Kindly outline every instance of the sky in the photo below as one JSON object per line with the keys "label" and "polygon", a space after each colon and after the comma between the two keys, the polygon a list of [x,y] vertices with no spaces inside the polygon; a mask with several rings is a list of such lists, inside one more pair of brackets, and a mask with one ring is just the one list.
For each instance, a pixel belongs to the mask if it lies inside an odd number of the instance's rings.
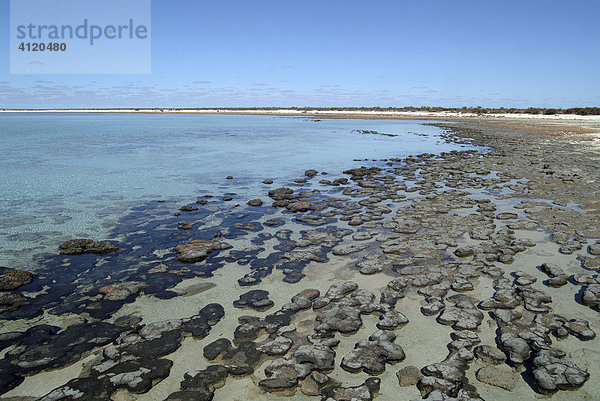
{"label": "sky", "polygon": [[0,0],[0,73],[0,108],[189,107],[334,107],[344,106],[387,107],[419,106],[467,107],[579,107],[600,105],[600,0],[557,1],[553,0],[454,1],[354,0],[219,0],[152,0],[151,19],[151,74],[45,74],[19,75],[10,73],[10,0]]}

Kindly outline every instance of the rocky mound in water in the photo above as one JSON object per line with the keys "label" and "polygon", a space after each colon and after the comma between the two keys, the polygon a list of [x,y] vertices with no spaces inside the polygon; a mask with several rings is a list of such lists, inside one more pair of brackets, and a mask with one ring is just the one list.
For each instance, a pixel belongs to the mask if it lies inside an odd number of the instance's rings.
{"label": "rocky mound in water", "polygon": [[104,254],[114,252],[118,250],[117,246],[112,241],[95,241],[88,239],[74,239],[63,242],[60,246],[60,253],[64,255],[78,255],[87,253],[94,254]]}

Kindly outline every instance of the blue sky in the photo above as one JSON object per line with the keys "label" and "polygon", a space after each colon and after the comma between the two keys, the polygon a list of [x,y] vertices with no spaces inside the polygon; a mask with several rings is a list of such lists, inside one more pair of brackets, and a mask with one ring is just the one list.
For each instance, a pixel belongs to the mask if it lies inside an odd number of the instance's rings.
{"label": "blue sky", "polygon": [[[600,105],[600,0],[555,1],[551,0],[455,1],[350,0],[254,1],[152,0],[152,73],[115,75],[11,75],[9,67],[9,28],[3,28],[0,35],[0,108],[137,107],[354,106],[404,106],[565,107]],[[9,27],[9,0],[0,0],[0,26]]]}

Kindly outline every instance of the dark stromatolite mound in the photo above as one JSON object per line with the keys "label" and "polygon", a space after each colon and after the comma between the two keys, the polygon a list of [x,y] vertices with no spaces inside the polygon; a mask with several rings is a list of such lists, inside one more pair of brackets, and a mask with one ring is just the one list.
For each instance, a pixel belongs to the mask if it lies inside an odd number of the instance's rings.
{"label": "dark stromatolite mound", "polygon": [[290,358],[278,358],[272,361],[265,369],[265,374],[267,377],[259,382],[260,387],[269,392],[286,390],[297,386],[300,380],[305,379],[312,371],[328,371],[333,369],[335,360],[335,351],[332,349],[337,346],[340,341],[328,335],[318,335],[312,334],[307,337],[310,344],[300,346]]}
{"label": "dark stromatolite mound", "polygon": [[169,395],[166,401],[209,401],[213,399],[214,391],[224,385],[229,374],[227,369],[223,366],[219,365],[212,365],[203,370],[196,370],[185,373],[184,378],[180,385],[181,391],[176,392]]}
{"label": "dark stromatolite mound", "polygon": [[540,266],[540,270],[546,274],[550,277],[545,283],[550,286],[555,287],[559,287],[564,285],[569,281],[569,277],[560,266],[552,263],[544,263]]}
{"label": "dark stromatolite mound", "polygon": [[309,309],[312,305],[314,300],[320,296],[320,291],[315,289],[306,289],[297,294],[292,298],[291,302],[283,305],[282,310],[285,311],[289,310],[295,312],[302,310]]}
{"label": "dark stromatolite mound", "polygon": [[266,310],[270,308],[274,305],[274,302],[268,298],[269,292],[264,290],[252,290],[239,296],[239,300],[233,301],[233,306],[241,309],[248,308],[253,309],[258,311],[262,311]]}
{"label": "dark stromatolite mound", "polygon": [[459,257],[466,257],[471,256],[474,254],[474,250],[472,248],[468,247],[460,247],[455,250],[454,254]]}
{"label": "dark stromatolite mound", "polygon": [[263,353],[263,351],[257,348],[257,344],[252,341],[244,341],[239,343],[237,347],[233,346],[228,339],[219,339],[204,347],[204,355],[207,359],[213,361],[219,356],[230,374],[237,376],[244,376],[254,373],[254,369],[260,360]]}
{"label": "dark stromatolite mound", "polygon": [[310,374],[310,369],[304,365],[296,363],[296,361],[292,359],[277,358],[270,365],[265,368],[265,373],[267,377],[259,382],[259,385],[264,391],[275,392],[297,387],[299,380],[303,379]]}
{"label": "dark stromatolite mound", "polygon": [[396,305],[397,301],[405,296],[404,292],[406,287],[408,286],[408,279],[404,277],[397,277],[388,283],[386,289],[381,293],[380,302],[388,304],[392,306]]}
{"label": "dark stromatolite mound", "polygon": [[565,390],[577,388],[583,385],[589,379],[589,373],[580,369],[577,365],[570,361],[562,359],[566,353],[555,349],[543,350],[539,352],[533,360],[533,377],[541,392],[550,393],[560,390]]}
{"label": "dark stromatolite mound", "polygon": [[383,330],[389,330],[394,329],[401,325],[408,323],[408,319],[401,313],[395,310],[393,306],[387,303],[376,303],[374,295],[369,291],[362,289],[358,289],[358,285],[351,281],[342,281],[332,285],[323,297],[316,298],[313,304],[313,308],[318,311],[316,319],[319,323],[314,330],[319,332],[332,331],[338,331],[342,333],[352,333],[358,331],[362,325],[362,320],[361,315],[375,313],[379,315],[379,320],[377,327]]}
{"label": "dark stromatolite mound", "polygon": [[362,384],[358,386],[352,387],[333,386],[324,388],[322,391],[323,400],[328,401],[370,401],[378,395],[381,383],[381,379],[374,377],[370,377]]}
{"label": "dark stromatolite mound", "polygon": [[94,241],[90,239],[74,239],[63,242],[60,246],[61,251],[60,252],[61,255],[77,255],[89,253],[92,254],[105,254],[114,252],[118,250],[118,248],[112,241]]}
{"label": "dark stromatolite mound", "polygon": [[241,230],[252,231],[259,231],[263,228],[262,227],[259,223],[250,221],[252,222],[238,223],[234,224],[233,228]]}
{"label": "dark stromatolite mound", "polygon": [[516,213],[504,212],[502,213],[500,213],[495,217],[499,220],[514,220],[518,219],[518,215]]}
{"label": "dark stromatolite mound", "polygon": [[149,286],[145,283],[137,281],[133,281],[129,282],[125,282],[112,284],[98,288],[98,292],[103,295],[104,299],[109,300],[115,301],[124,300],[131,295],[136,294],[143,289]]}
{"label": "dark stromatolite mound", "polygon": [[476,330],[483,319],[483,313],[476,308],[476,300],[470,297],[462,295],[453,295],[455,296],[448,297],[447,300],[453,302],[455,306],[446,307],[445,309],[438,318],[438,322],[445,325],[451,325],[456,330]]}
{"label": "dark stromatolite mound", "polygon": [[304,175],[310,178],[311,178],[317,175],[318,173],[318,171],[313,169],[309,169],[304,172]]}
{"label": "dark stromatolite mound", "polygon": [[294,201],[296,202],[291,202],[286,205],[286,209],[291,212],[294,213],[301,213],[313,210],[315,208],[313,204],[309,202],[303,201]]}
{"label": "dark stromatolite mound", "polygon": [[276,201],[281,201],[294,199],[294,193],[292,189],[290,188],[285,187],[281,187],[281,188],[274,189],[269,191],[268,194],[269,197]]}
{"label": "dark stromatolite mound", "polygon": [[58,401],[69,400],[86,401],[107,400],[114,391],[113,387],[105,381],[94,377],[90,377],[88,378],[78,378],[70,380],[68,383],[56,389],[39,399],[41,401]]}
{"label": "dark stromatolite mound", "polygon": [[189,212],[196,211],[199,209],[196,207],[188,205],[183,205],[185,206],[180,207],[179,211],[180,210],[184,212]]}
{"label": "dark stromatolite mound", "polygon": [[535,316],[534,321],[542,326],[547,327],[555,337],[560,339],[568,337],[570,334],[582,341],[588,341],[593,339],[596,337],[596,333],[590,328],[589,322],[583,319],[568,319],[560,315],[554,314],[540,314]]}
{"label": "dark stromatolite mound", "polygon": [[363,370],[367,373],[374,375],[382,373],[385,369],[385,364],[401,361],[405,358],[405,354],[401,346],[394,343],[396,335],[390,331],[378,330],[366,340],[362,340],[356,343],[354,350],[349,353],[342,359],[341,366],[346,370],[354,373]]}
{"label": "dark stromatolite mound", "polygon": [[600,255],[600,243],[596,243],[589,246],[588,247],[588,253],[589,253],[593,255]]}
{"label": "dark stromatolite mound", "polygon": [[[304,291],[294,296],[292,304],[287,304],[281,309],[262,318],[254,316],[242,316],[238,318],[239,325],[234,332],[234,341],[236,344],[257,339],[260,334],[264,331],[271,333],[276,332],[285,326],[289,326],[291,321],[291,317],[300,310],[309,308],[312,303],[311,298],[315,296],[307,294]],[[296,306],[296,302],[303,304]],[[308,305],[303,303],[308,302]]]}
{"label": "dark stromatolite mound", "polygon": [[[438,390],[432,390],[427,396],[427,398],[417,399],[411,401],[484,401],[478,396],[474,396],[462,390],[458,390],[456,397],[448,395]],[[435,384],[432,384],[432,387],[436,387]],[[439,378],[437,381],[440,382]]]}
{"label": "dark stromatolite mound", "polygon": [[0,291],[9,291],[14,290],[33,281],[33,274],[30,272],[22,270],[15,270],[6,268],[0,266]]}
{"label": "dark stromatolite mound", "polygon": [[29,304],[29,299],[21,294],[5,293],[0,293],[0,314],[2,314],[14,311],[21,307]]}
{"label": "dark stromatolite mound", "polygon": [[484,383],[510,391],[514,390],[518,383],[518,375],[509,368],[505,366],[487,366],[476,370],[476,376],[477,380]]}
{"label": "dark stromatolite mound", "polygon": [[178,253],[176,260],[183,263],[196,263],[206,259],[209,253],[218,250],[225,250],[232,247],[229,243],[210,240],[193,240],[186,244],[180,244],[173,249]]}
{"label": "dark stromatolite mound", "polygon": [[261,199],[252,199],[247,202],[247,203],[249,206],[258,207],[262,205],[263,203]]}
{"label": "dark stromatolite mound", "polygon": [[531,285],[537,281],[537,278],[527,273],[521,271],[517,271],[512,274],[516,277],[515,282],[515,283],[520,286],[527,286]]}
{"label": "dark stromatolite mound", "polygon": [[590,284],[583,288],[582,301],[583,304],[589,306],[596,306],[600,305],[600,284]]}
{"label": "dark stromatolite mound", "polygon": [[234,343],[240,343],[244,341],[249,341],[257,339],[259,335],[263,332],[268,324],[265,320],[255,316],[242,316],[237,319],[239,324],[234,332]]}
{"label": "dark stromatolite mound", "polygon": [[[21,376],[34,374],[39,372],[63,367],[71,364],[79,360],[83,354],[98,346],[104,345],[114,341],[124,329],[105,322],[92,322],[90,323],[82,323],[71,326],[61,331],[58,326],[42,325],[35,326],[22,333],[11,341],[16,347],[8,351],[5,356],[0,362],[0,371],[12,378],[13,384]],[[12,387],[9,382],[6,387],[0,389],[1,394]]]}
{"label": "dark stromatolite mound", "polygon": [[[204,338],[209,333],[211,326],[217,323],[224,315],[224,309],[218,304],[209,304],[200,310],[198,314],[188,318],[162,321],[136,327],[134,330],[124,333],[116,340],[116,335],[109,337],[105,334],[96,332],[85,327],[70,326],[82,336],[94,337],[88,342],[82,342],[77,339],[70,339],[69,347],[81,347],[85,345],[91,348],[111,342],[113,343],[103,348],[102,357],[91,366],[86,376],[71,380],[69,383],[54,390],[42,398],[48,401],[74,399],[110,399],[113,393],[122,388],[133,393],[146,393],[157,383],[169,375],[172,361],[162,358],[178,349],[185,333],[189,333],[196,339]],[[120,333],[125,329],[97,321],[91,325],[104,325]],[[49,325],[46,330],[50,336],[56,331]],[[84,395],[79,394],[85,388]]]}
{"label": "dark stromatolite mound", "polygon": [[276,355],[284,355],[287,353],[294,343],[294,339],[290,338],[290,333],[294,333],[297,329],[293,326],[282,326],[277,332],[270,335],[269,340],[262,344],[258,349],[261,352],[271,356]]}
{"label": "dark stromatolite mound", "polygon": [[396,374],[397,378],[401,387],[405,387],[415,385],[419,382],[419,380],[423,378],[423,375],[417,367],[413,366],[406,366],[398,371]]}
{"label": "dark stromatolite mound", "polygon": [[179,221],[177,229],[187,230],[191,229],[198,223],[196,222],[191,222],[183,221],[185,222],[180,222]]}
{"label": "dark stromatolite mound", "polygon": [[503,364],[506,360],[506,355],[499,349],[495,347],[487,345],[479,345],[474,349],[474,353],[478,360],[486,364],[495,365]]}
{"label": "dark stromatolite mound", "polygon": [[546,304],[551,303],[552,299],[548,294],[541,290],[536,289],[531,287],[518,287],[517,292],[523,301],[524,307],[528,310],[535,313],[546,313],[550,311],[550,306]]}

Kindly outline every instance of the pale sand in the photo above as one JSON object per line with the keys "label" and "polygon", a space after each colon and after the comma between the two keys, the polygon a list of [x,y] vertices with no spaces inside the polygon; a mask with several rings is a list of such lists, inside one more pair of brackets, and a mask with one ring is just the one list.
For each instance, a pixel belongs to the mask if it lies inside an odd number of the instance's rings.
{"label": "pale sand", "polygon": [[373,118],[420,119],[467,119],[471,120],[476,119],[532,120],[537,122],[550,123],[554,122],[591,123],[600,124],[600,115],[591,115],[585,116],[569,114],[543,115],[516,113],[494,113],[484,114],[443,111],[438,112],[418,111],[394,111],[374,110],[312,109],[303,110],[286,108],[274,109],[239,109],[221,108],[201,109],[161,108],[135,108],[113,109],[1,109],[0,113],[143,113],[176,114],[186,113],[197,114],[254,115],[298,116],[309,117],[313,116],[322,117]]}

